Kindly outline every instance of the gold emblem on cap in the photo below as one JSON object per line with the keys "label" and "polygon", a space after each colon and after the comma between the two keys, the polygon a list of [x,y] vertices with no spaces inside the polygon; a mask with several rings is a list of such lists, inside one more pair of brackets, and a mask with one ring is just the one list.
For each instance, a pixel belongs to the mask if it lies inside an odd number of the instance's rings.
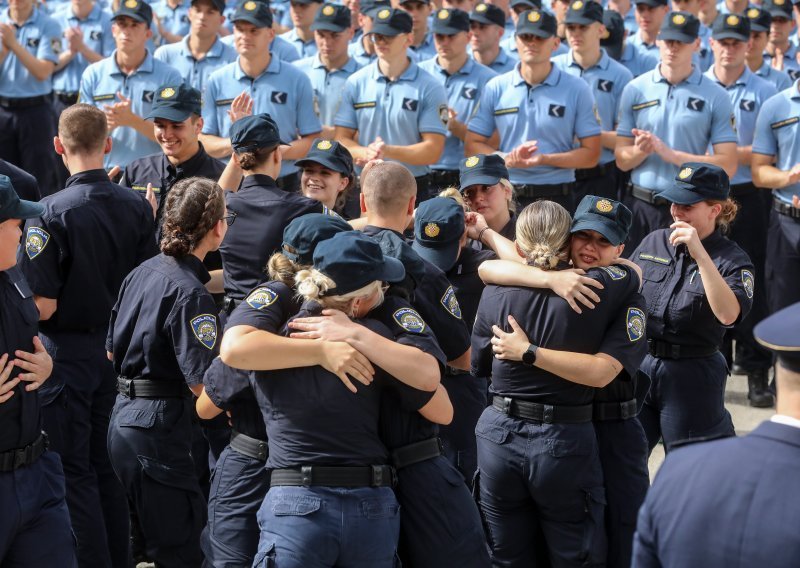
{"label": "gold emblem on cap", "polygon": [[572,9],[575,10],[580,10],[583,6],[584,5],[582,1],[580,0],[576,0],[571,6]]}
{"label": "gold emblem on cap", "polygon": [[478,4],[475,9],[478,12],[484,12],[488,9],[486,4],[485,4],[481,3],[483,4]]}
{"label": "gold emblem on cap", "polygon": [[692,168],[688,167],[685,167],[680,171],[678,175],[679,179],[685,179],[689,178],[692,174],[693,172]]}
{"label": "gold emblem on cap", "polygon": [[252,11],[256,10],[257,6],[256,2],[251,0],[251,1],[246,2],[243,6],[245,10]]}
{"label": "gold emblem on cap", "polygon": [[390,16],[391,12],[391,11],[387,9],[382,9],[378,14],[378,18],[381,19],[386,19]]}
{"label": "gold emblem on cap", "polygon": [[431,238],[435,238],[440,232],[439,226],[435,223],[429,223],[425,226],[424,231],[425,235]]}
{"label": "gold emblem on cap", "polygon": [[727,25],[732,26],[737,26],[739,23],[739,17],[735,15],[731,15],[727,16],[726,21]]}
{"label": "gold emblem on cap", "polygon": [[438,19],[443,20],[448,18],[449,16],[449,11],[445,9],[443,9],[439,11],[437,15]]}
{"label": "gold emblem on cap", "polygon": [[774,0],[774,4],[780,6],[782,6],[785,2],[785,0]]}
{"label": "gold emblem on cap", "polygon": [[528,16],[528,21],[533,22],[538,22],[541,18],[541,13],[537,11],[532,11]]}
{"label": "gold emblem on cap", "polygon": [[317,149],[322,150],[327,150],[331,149],[332,145],[330,141],[326,140],[322,140],[316,145]]}
{"label": "gold emblem on cap", "polygon": [[681,25],[685,24],[686,20],[686,18],[681,14],[674,14],[672,18],[672,23],[676,25]]}
{"label": "gold emblem on cap", "polygon": [[479,160],[480,159],[476,156],[471,156],[466,160],[465,165],[465,166],[469,168],[473,167],[478,164]]}
{"label": "gold emblem on cap", "polygon": [[747,15],[750,19],[754,19],[758,17],[760,13],[760,11],[756,8],[752,8],[747,11]]}
{"label": "gold emblem on cap", "polygon": [[606,213],[613,211],[613,204],[609,200],[603,199],[596,203],[596,209],[601,212]]}
{"label": "gold emblem on cap", "polygon": [[161,98],[170,98],[174,96],[176,91],[172,88],[167,88],[163,89],[160,94]]}
{"label": "gold emblem on cap", "polygon": [[331,16],[335,13],[335,9],[333,6],[327,5],[322,10],[323,15],[327,16]]}
{"label": "gold emblem on cap", "polygon": [[125,7],[132,9],[137,7],[139,5],[138,4],[137,0],[126,0],[125,4]]}

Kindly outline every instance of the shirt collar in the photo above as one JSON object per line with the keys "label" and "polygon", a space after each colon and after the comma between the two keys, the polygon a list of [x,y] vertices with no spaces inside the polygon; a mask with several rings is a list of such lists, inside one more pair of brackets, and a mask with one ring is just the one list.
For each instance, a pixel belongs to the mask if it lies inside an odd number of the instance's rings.
{"label": "shirt collar", "polygon": [[[603,48],[600,48],[601,54],[599,60],[589,69],[595,68],[599,68],[605,70],[609,67],[609,57]],[[575,61],[573,56],[574,52],[571,48],[567,53],[567,58],[568,66],[575,66],[581,69],[583,68]]]}
{"label": "shirt collar", "polygon": [[794,427],[796,428],[800,428],[800,419],[780,414],[777,414],[770,417],[770,421],[772,422]]}
{"label": "shirt collar", "polygon": [[281,62],[279,58],[274,55],[271,55],[270,63],[263,73],[257,77],[254,78],[247,76],[241,67],[239,56],[236,60],[237,64],[234,70],[234,78],[237,80],[241,80],[242,78],[257,79],[261,76],[268,73],[272,73],[276,74],[280,72],[281,66]]}
{"label": "shirt collar", "polygon": [[94,169],[80,172],[70,176],[66,181],[65,188],[67,188],[73,185],[78,185],[87,183],[110,182],[108,175],[104,169]]}
{"label": "shirt collar", "polygon": [[433,40],[432,37],[432,33],[428,32],[425,36],[422,43],[416,47],[412,45],[411,48],[414,52],[419,51],[431,45]]}
{"label": "shirt collar", "polygon": [[[419,68],[417,64],[409,58],[409,66],[396,81],[414,81],[417,77],[419,73]],[[372,72],[372,78],[379,81],[389,81],[387,77],[380,71],[379,64],[379,60],[376,59],[371,65],[373,65]]]}
{"label": "shirt collar", "polygon": [[[750,70],[745,63],[744,71],[736,81],[730,86],[746,86],[750,82],[751,78],[754,74]],[[731,88],[722,84],[716,76],[714,70],[714,66],[711,66],[705,74],[709,78],[711,79],[719,85],[724,88]]]}
{"label": "shirt collar", "polygon": [[[467,57],[465,64],[461,68],[451,75],[469,75],[472,71],[474,67],[475,63],[470,57]],[[433,58],[434,67],[437,71],[443,74],[447,73],[438,61],[438,56]]]}
{"label": "shirt collar", "polygon": [[202,261],[192,254],[191,253],[186,255],[178,257],[166,257],[172,259],[177,264],[187,268],[196,275],[202,284],[206,284],[211,278],[209,273]]}
{"label": "shirt collar", "polygon": [[[682,81],[687,83],[694,84],[699,84],[702,79],[702,74],[700,70],[697,66],[693,64],[692,71],[688,77]],[[661,73],[660,68],[660,62],[655,68],[652,77],[653,82],[656,83],[661,82],[668,83],[668,82]]]}
{"label": "shirt collar", "polygon": [[177,165],[170,163],[165,154],[162,154],[162,172],[166,172],[177,177],[179,176],[183,178],[190,177],[200,170],[201,166],[206,162],[207,155],[201,142],[199,142],[199,149],[194,155],[185,161]]}
{"label": "shirt collar", "polygon": [[96,21],[100,19],[102,13],[102,9],[99,3],[95,2],[94,6],[90,12],[84,20],[80,20],[74,13],[71,8],[71,5],[68,9],[68,20],[73,21],[83,22]]}
{"label": "shirt collar", "polygon": [[[551,69],[548,75],[540,85],[556,86],[559,83],[561,72],[556,66],[551,63]],[[517,63],[514,69],[514,86],[518,86],[527,83],[521,74],[521,63]],[[535,87],[539,85],[531,85]]]}
{"label": "shirt collar", "polygon": [[[39,8],[35,7],[32,10],[31,14],[27,20],[20,26],[18,26],[18,29],[27,25],[32,24],[36,24],[41,17]],[[16,24],[10,15],[10,8],[6,8],[3,19],[7,23],[13,26],[16,26]]]}
{"label": "shirt collar", "polygon": [[[154,66],[154,60],[149,49],[146,49],[146,53],[145,58],[142,63],[131,75],[137,74],[141,72],[148,73],[152,73]],[[120,69],[116,60],[116,55],[117,51],[115,48],[110,57],[112,64],[111,74],[114,75],[125,75]]]}
{"label": "shirt collar", "polygon": [[248,188],[255,187],[278,191],[282,191],[277,186],[275,180],[270,176],[263,174],[254,174],[244,177],[241,184],[240,191]]}
{"label": "shirt collar", "polygon": [[[353,57],[349,57],[345,65],[338,69],[336,72],[343,71],[351,73],[355,71],[356,63]],[[322,62],[318,53],[312,57],[311,67],[317,69],[322,68],[327,70]]]}
{"label": "shirt collar", "polygon": [[[217,35],[214,42],[211,46],[206,54],[205,58],[214,58],[219,57],[222,53],[224,45],[219,35]],[[188,57],[194,57],[189,46],[189,35],[188,33],[182,41],[181,39],[181,54]]]}

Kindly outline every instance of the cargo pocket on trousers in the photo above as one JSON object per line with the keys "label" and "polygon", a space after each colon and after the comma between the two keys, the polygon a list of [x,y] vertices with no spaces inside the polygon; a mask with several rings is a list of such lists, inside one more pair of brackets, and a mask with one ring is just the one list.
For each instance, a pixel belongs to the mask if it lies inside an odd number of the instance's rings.
{"label": "cargo pocket on trousers", "polygon": [[307,516],[312,514],[321,508],[321,499],[316,497],[308,496],[293,496],[285,495],[275,500],[272,504],[272,513],[277,516]]}
{"label": "cargo pocket on trousers", "polygon": [[600,487],[585,489],[585,509],[586,515],[584,523],[584,528],[580,559],[586,566],[605,565],[607,550],[607,541],[605,531],[605,523],[604,519],[606,502],[605,489]]}
{"label": "cargo pocket on trousers", "polygon": [[275,557],[275,543],[271,542],[267,542],[264,547],[260,547],[254,558],[253,568],[273,568],[277,565]]}

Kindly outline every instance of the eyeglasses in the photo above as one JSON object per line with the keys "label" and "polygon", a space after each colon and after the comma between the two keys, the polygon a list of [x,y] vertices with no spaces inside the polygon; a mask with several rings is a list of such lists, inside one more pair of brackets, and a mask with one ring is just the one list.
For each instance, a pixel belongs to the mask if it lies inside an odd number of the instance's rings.
{"label": "eyeglasses", "polygon": [[229,226],[233,225],[234,222],[237,216],[237,213],[233,212],[232,212],[222,218],[226,223],[228,227]]}

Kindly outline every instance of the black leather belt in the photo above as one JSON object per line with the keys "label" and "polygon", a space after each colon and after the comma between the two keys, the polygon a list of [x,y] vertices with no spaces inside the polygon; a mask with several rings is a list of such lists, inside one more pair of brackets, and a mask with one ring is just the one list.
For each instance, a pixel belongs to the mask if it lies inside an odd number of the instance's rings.
{"label": "black leather belt", "polygon": [[440,170],[432,169],[430,174],[432,183],[433,183],[440,187],[454,187],[458,189],[460,185],[459,170]]}
{"label": "black leather belt", "polygon": [[635,398],[624,402],[595,402],[593,405],[593,420],[597,421],[622,420],[632,418],[637,415],[637,402]]}
{"label": "black leather belt", "polygon": [[446,376],[458,376],[470,373],[468,371],[453,367],[446,364],[444,374]]}
{"label": "black leather belt", "polygon": [[166,398],[187,398],[191,393],[184,381],[168,380],[128,379],[125,377],[119,376],[117,380],[117,389],[119,393],[129,398],[159,399]]}
{"label": "black leather belt", "polygon": [[633,197],[654,205],[668,205],[670,202],[658,196],[661,193],[630,183],[629,182],[628,187],[630,192]]}
{"label": "black leather belt", "polygon": [[431,459],[435,458],[443,454],[443,448],[441,440],[437,437],[399,447],[391,452],[392,463],[397,470]]}
{"label": "black leather belt", "polygon": [[648,349],[650,354],[655,357],[670,359],[680,359],[706,357],[712,355],[718,351],[717,347],[699,346],[690,346],[680,345],[652,339],[648,339]]}
{"label": "black leather belt", "polygon": [[239,453],[256,460],[266,462],[268,454],[268,442],[251,437],[233,430],[231,434],[230,443],[231,448]]}
{"label": "black leather belt", "polygon": [[784,202],[775,197],[773,199],[773,208],[779,213],[795,219],[800,219],[800,209],[794,207],[790,204]]}
{"label": "black leather belt", "polygon": [[740,197],[748,196],[759,192],[759,189],[751,182],[746,183],[730,185],[730,196],[735,198]]}
{"label": "black leather belt", "polygon": [[74,92],[54,91],[54,97],[61,102],[66,105],[72,105],[77,103],[79,96],[79,92]]}
{"label": "black leather belt", "polygon": [[603,177],[611,171],[614,166],[614,161],[613,161],[596,166],[592,168],[576,169],[575,174],[576,181],[582,181],[587,179]]}
{"label": "black leather belt", "polygon": [[574,187],[574,182],[568,183],[542,185],[528,184],[515,184],[514,186],[517,197],[533,198],[540,198],[564,196],[569,195]]}
{"label": "black leather belt", "polygon": [[0,472],[9,472],[32,464],[48,449],[48,442],[46,434],[43,431],[37,439],[26,447],[7,451],[0,453]]}
{"label": "black leather belt", "polygon": [[16,98],[0,97],[0,106],[10,109],[15,108],[23,108],[37,106],[43,104],[49,103],[50,99],[50,95],[40,95],[40,96],[21,98]]}
{"label": "black leather belt", "polygon": [[513,399],[508,397],[493,396],[492,406],[501,413],[522,419],[546,423],[578,423],[591,422],[593,415],[593,405],[571,406],[555,406]]}
{"label": "black leather belt", "polygon": [[304,466],[297,468],[271,470],[270,486],[318,486],[351,488],[364,487],[393,487],[396,483],[396,473],[394,467],[387,465],[375,465],[371,466],[350,467],[314,466]]}

